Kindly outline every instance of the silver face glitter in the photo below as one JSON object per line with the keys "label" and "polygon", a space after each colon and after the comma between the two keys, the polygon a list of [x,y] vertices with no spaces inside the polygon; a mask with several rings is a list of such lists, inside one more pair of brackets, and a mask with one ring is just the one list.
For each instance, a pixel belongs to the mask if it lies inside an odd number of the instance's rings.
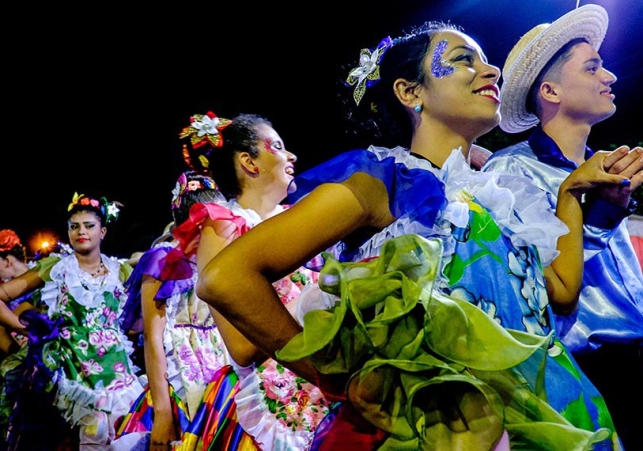
{"label": "silver face glitter", "polygon": [[444,52],[448,44],[448,40],[444,40],[437,43],[434,49],[432,58],[431,67],[431,72],[434,77],[438,78],[442,78],[449,75],[453,74],[455,69],[446,60],[442,59],[442,55]]}

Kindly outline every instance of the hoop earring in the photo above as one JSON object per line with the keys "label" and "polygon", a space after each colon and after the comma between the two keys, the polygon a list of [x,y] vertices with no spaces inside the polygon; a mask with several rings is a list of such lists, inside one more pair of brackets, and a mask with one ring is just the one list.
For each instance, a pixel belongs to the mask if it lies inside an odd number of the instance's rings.
{"label": "hoop earring", "polygon": [[418,113],[420,113],[421,112],[423,107],[422,106],[421,104],[416,104],[414,108],[414,111]]}

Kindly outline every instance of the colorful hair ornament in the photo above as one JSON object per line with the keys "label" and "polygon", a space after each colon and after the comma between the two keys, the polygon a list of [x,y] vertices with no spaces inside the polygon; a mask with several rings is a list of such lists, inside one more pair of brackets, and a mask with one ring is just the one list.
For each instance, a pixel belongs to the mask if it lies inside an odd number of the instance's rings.
{"label": "colorful hair ornament", "polygon": [[186,192],[207,189],[215,189],[217,188],[216,184],[212,178],[207,176],[199,175],[188,180],[186,173],[184,172],[179,177],[172,192],[172,209],[178,209]]}
{"label": "colorful hair ornament", "polygon": [[184,193],[187,189],[187,178],[185,173],[182,173],[179,177],[172,192],[172,210],[177,209],[180,207],[182,199]]}
{"label": "colorful hair ornament", "polygon": [[74,206],[79,205],[88,205],[96,208],[100,208],[100,204],[98,200],[92,199],[87,196],[83,194],[79,194],[75,192],[71,202],[68,207],[69,212]]}
{"label": "colorful hair ornament", "polygon": [[13,230],[9,229],[0,230],[0,252],[10,251],[12,249],[17,245],[21,244],[20,240],[17,234]]}
{"label": "colorful hair ornament", "polygon": [[118,219],[120,211],[120,207],[124,206],[118,202],[110,202],[104,197],[102,197],[100,202],[101,204],[100,208],[104,215],[106,219],[106,223],[108,224]]}
{"label": "colorful hair ornament", "polygon": [[186,144],[182,144],[182,157],[189,169],[195,170],[195,168],[191,160],[188,148]]}
{"label": "colorful hair ornament", "polygon": [[210,111],[203,115],[196,114],[190,117],[191,124],[183,129],[179,134],[180,138],[184,138],[189,137],[193,147],[197,148],[208,143],[215,147],[221,147],[223,144],[223,139],[220,132],[231,124],[232,120],[217,117],[213,112]]}
{"label": "colorful hair ornament", "polygon": [[[197,167],[195,167],[190,156],[189,151],[185,143],[182,148],[182,155],[183,159],[188,167],[192,170],[199,172],[203,172],[204,171],[199,171]],[[201,166],[201,167],[208,171],[209,168],[209,159],[204,155],[202,154],[197,157]]]}
{"label": "colorful hair ornament", "polygon": [[106,224],[108,224],[116,220],[118,217],[122,204],[118,202],[110,202],[104,196],[100,200],[93,199],[83,194],[79,194],[75,192],[71,202],[68,207],[68,211],[70,211],[77,206],[88,206],[100,210],[103,215],[104,215]]}
{"label": "colorful hair ornament", "polygon": [[359,66],[350,71],[346,83],[350,86],[356,85],[353,95],[356,104],[359,105],[367,87],[371,87],[379,81],[380,77],[380,70],[379,65],[382,58],[388,49],[392,46],[393,42],[390,37],[386,37],[380,42],[375,50],[371,52],[368,48],[364,48],[360,52]]}

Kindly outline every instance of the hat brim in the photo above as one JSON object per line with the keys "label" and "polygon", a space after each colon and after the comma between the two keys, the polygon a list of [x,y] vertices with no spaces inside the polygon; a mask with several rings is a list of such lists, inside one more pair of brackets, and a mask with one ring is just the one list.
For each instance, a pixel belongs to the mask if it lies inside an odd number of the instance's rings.
{"label": "hat brim", "polygon": [[542,24],[535,27],[523,36],[510,52],[503,68],[503,81],[500,93],[500,108],[501,118],[500,127],[504,132],[515,133],[521,132],[537,124],[540,120],[533,114],[528,112],[526,108],[527,97],[531,87],[542,70],[554,55],[566,44],[573,39],[580,38],[586,39],[593,48],[598,51],[606,35],[609,19],[606,11],[603,7],[596,5],[584,5],[566,14],[550,24]]}

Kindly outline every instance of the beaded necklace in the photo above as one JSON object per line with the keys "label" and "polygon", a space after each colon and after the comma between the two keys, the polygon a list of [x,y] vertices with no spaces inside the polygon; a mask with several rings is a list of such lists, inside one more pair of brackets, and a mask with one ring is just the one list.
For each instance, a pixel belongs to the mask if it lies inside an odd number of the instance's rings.
{"label": "beaded necklace", "polygon": [[102,259],[101,260],[100,264],[98,268],[94,273],[93,273],[88,274],[92,277],[95,277],[102,272],[105,267],[103,262]]}

